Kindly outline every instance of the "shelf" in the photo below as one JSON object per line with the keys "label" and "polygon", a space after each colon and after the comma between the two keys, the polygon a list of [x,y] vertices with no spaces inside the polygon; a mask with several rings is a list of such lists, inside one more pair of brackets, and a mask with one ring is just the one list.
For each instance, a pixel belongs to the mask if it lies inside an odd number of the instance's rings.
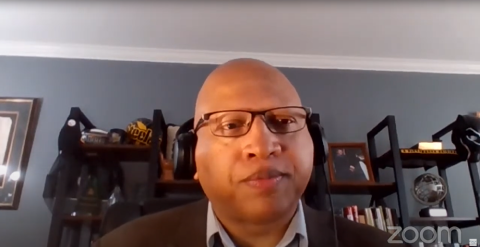
{"label": "shelf", "polygon": [[81,146],[82,150],[86,153],[87,157],[95,159],[101,159],[123,161],[129,161],[133,162],[148,161],[150,157],[150,152],[151,148],[148,146],[143,146],[123,144],[106,144],[102,145],[92,144],[86,144]]}
{"label": "shelf", "polygon": [[[402,167],[406,169],[420,168],[424,168],[428,169],[433,167],[438,166],[442,168],[447,168],[455,165],[463,161],[459,157],[454,149],[432,150],[408,149],[400,149],[400,154],[402,162]],[[380,168],[393,167],[393,160],[392,153],[393,152],[389,151],[377,158],[372,160],[372,165],[376,166]]]}
{"label": "shelf", "polygon": [[466,228],[474,226],[480,225],[480,218],[458,217],[417,217],[415,218],[410,218],[411,225],[414,226],[446,226],[451,227]]}
{"label": "shelf", "polygon": [[88,223],[86,224],[98,225],[101,223],[102,217],[100,216],[72,216],[68,215],[63,217],[63,221],[67,224],[74,225],[83,224]]}
{"label": "shelf", "polygon": [[350,184],[334,183],[330,183],[330,189],[332,194],[351,195],[373,195],[377,196],[381,198],[385,197],[396,192],[396,183],[383,183],[361,184]]}

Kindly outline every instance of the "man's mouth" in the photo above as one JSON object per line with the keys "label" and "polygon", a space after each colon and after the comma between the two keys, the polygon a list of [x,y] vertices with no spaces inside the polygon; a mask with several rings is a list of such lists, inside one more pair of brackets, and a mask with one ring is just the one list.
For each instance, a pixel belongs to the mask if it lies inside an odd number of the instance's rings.
{"label": "man's mouth", "polygon": [[250,186],[251,187],[258,189],[267,190],[275,188],[278,184],[286,178],[287,174],[279,172],[280,171],[269,171],[267,172],[257,173],[249,177],[245,180],[246,184]]}

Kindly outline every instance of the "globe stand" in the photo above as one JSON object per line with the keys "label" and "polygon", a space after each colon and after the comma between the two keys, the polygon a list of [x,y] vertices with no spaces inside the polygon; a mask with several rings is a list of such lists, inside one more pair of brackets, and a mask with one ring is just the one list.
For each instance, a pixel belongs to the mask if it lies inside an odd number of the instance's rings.
{"label": "globe stand", "polygon": [[421,217],[447,217],[447,211],[445,208],[437,207],[428,207],[420,210],[419,215]]}

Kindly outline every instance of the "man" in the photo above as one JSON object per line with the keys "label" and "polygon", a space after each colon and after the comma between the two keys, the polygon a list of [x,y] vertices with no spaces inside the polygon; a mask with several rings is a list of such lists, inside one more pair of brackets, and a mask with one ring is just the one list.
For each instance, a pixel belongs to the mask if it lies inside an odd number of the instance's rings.
{"label": "man", "polygon": [[368,179],[362,167],[359,159],[357,155],[350,150],[348,152],[344,149],[336,149],[333,162],[334,160],[335,177],[336,181],[352,182],[367,181]]}
{"label": "man", "polygon": [[360,180],[370,180],[370,179],[367,166],[365,163],[365,158],[363,154],[361,153],[356,153],[355,156],[355,163],[358,164],[356,170],[358,170],[359,174],[358,176],[362,179]]}
{"label": "man", "polygon": [[[261,61],[250,59],[236,59],[219,66],[208,77],[198,95],[195,112],[195,128],[198,139],[195,152],[197,171],[195,177],[200,183],[208,199],[167,211],[144,217],[122,226],[107,235],[97,243],[97,247],[266,247],[335,247],[335,238],[330,213],[317,211],[302,203],[301,197],[311,176],[313,165],[313,143],[305,124],[308,113],[294,87],[279,70]],[[386,243],[390,235],[386,232],[339,217],[336,221],[339,247],[361,246],[376,247],[391,246]]]}
{"label": "man", "polygon": [[335,150],[334,155],[334,160],[333,158],[334,165],[335,177],[336,181],[351,181],[352,179],[352,168],[354,169],[349,161],[344,149],[340,148],[339,148]]}

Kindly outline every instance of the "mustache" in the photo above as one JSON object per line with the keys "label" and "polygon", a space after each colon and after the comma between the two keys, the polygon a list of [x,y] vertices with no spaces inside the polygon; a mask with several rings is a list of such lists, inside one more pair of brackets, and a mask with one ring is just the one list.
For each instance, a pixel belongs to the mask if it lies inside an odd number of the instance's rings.
{"label": "mustache", "polygon": [[267,169],[258,171],[248,176],[244,179],[241,181],[248,181],[264,179],[268,179],[277,177],[282,176],[289,176],[289,174],[285,172],[283,172],[277,169],[273,168],[269,169]]}

